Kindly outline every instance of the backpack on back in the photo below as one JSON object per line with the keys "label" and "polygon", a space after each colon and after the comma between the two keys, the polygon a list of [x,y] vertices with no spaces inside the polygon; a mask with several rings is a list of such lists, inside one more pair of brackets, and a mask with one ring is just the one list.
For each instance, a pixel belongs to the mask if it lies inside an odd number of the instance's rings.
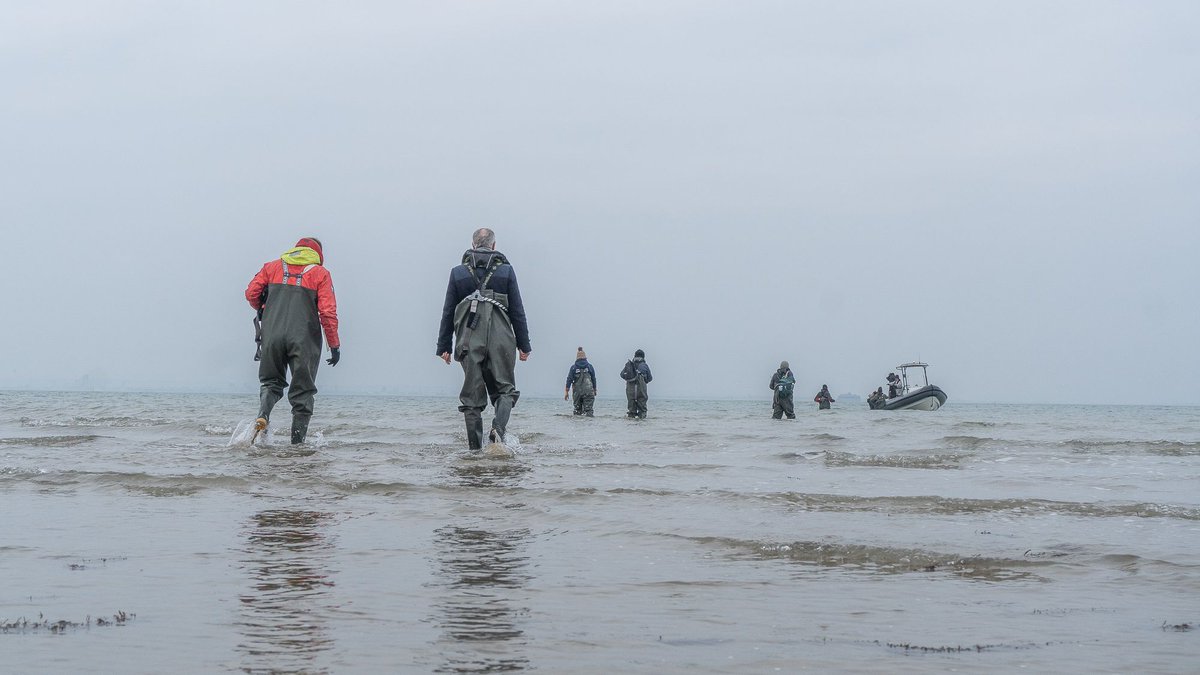
{"label": "backpack on back", "polygon": [[780,396],[791,396],[793,393],[795,382],[795,378],[791,373],[787,373],[777,381],[776,389]]}
{"label": "backpack on back", "polygon": [[631,382],[637,379],[639,372],[635,364],[631,360],[626,363],[620,374],[620,377],[627,382]]}

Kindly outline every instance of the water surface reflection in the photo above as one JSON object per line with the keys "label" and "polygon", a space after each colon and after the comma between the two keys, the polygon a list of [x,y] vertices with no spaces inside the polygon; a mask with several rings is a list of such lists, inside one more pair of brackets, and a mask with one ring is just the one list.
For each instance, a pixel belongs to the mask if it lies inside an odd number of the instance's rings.
{"label": "water surface reflection", "polygon": [[507,514],[516,505],[488,488],[514,487],[529,468],[513,462],[478,462],[451,466],[452,480],[462,487],[479,491],[478,517],[444,526],[435,531],[435,545],[439,579],[434,584],[441,587],[435,620],[442,632],[437,647],[444,660],[436,672],[465,673],[521,671],[531,667],[525,652],[527,641],[522,624],[529,612],[526,586],[530,580],[528,547],[532,536],[528,528],[506,526]]}
{"label": "water surface reflection", "polygon": [[284,508],[260,511],[253,516],[241,565],[250,575],[250,587],[240,597],[240,614],[238,626],[241,637],[238,647],[245,672],[326,672],[316,664],[319,655],[331,649],[334,641],[322,617],[331,603],[331,561],[335,550],[324,529],[332,516],[320,511]]}

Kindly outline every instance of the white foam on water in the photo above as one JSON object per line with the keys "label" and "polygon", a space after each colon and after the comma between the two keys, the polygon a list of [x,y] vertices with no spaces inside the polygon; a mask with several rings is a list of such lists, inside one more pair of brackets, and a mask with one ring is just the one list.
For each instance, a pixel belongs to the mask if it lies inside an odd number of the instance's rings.
{"label": "white foam on water", "polygon": [[506,433],[504,441],[501,445],[507,449],[510,454],[515,454],[522,450],[521,441],[520,437],[516,433],[509,431],[511,432]]}
{"label": "white foam on water", "polygon": [[481,450],[481,454],[485,457],[490,458],[512,458],[516,455],[511,448],[499,443],[490,443]]}
{"label": "white foam on water", "polygon": [[254,419],[241,420],[235,425],[229,441],[226,447],[235,448],[251,448],[253,439],[257,445],[270,445],[271,437],[271,429],[269,426],[259,435],[258,439],[254,439]]}

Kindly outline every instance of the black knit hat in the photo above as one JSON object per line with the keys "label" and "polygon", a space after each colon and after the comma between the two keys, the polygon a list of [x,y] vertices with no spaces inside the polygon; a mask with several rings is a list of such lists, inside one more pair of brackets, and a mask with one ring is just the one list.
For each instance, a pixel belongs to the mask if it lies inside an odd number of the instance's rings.
{"label": "black knit hat", "polygon": [[644,358],[645,354],[643,350],[639,349],[638,348],[635,352],[634,356],[638,358]]}

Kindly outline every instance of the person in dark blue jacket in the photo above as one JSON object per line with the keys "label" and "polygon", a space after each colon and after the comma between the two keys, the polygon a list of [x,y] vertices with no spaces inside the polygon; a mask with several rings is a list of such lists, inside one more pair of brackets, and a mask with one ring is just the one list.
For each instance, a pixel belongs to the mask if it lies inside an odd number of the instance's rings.
{"label": "person in dark blue jacket", "polygon": [[[445,298],[436,352],[448,365],[453,359],[461,363],[464,371],[464,383],[460,393],[459,411],[464,414],[469,449],[482,449],[482,413],[490,400],[496,410],[488,440],[503,442],[511,411],[520,396],[515,384],[515,360],[526,361],[532,351],[526,318],[515,272],[503,254],[495,250],[495,234],[491,229],[481,228],[472,235],[472,247],[462,255],[462,263],[452,268]],[[451,354],[452,337],[455,348]]]}
{"label": "person in dark blue jacket", "polygon": [[569,370],[566,381],[564,395],[564,400],[568,399],[573,391],[574,415],[594,416],[594,401],[598,391],[594,366],[589,363],[583,348],[579,347],[577,351],[576,360]]}
{"label": "person in dark blue jacket", "polygon": [[626,382],[627,406],[627,418],[645,419],[647,415],[647,406],[648,398],[647,385],[653,378],[650,368],[645,361],[645,355],[643,350],[639,349],[635,351],[634,358],[628,362],[621,372],[621,376]]}

